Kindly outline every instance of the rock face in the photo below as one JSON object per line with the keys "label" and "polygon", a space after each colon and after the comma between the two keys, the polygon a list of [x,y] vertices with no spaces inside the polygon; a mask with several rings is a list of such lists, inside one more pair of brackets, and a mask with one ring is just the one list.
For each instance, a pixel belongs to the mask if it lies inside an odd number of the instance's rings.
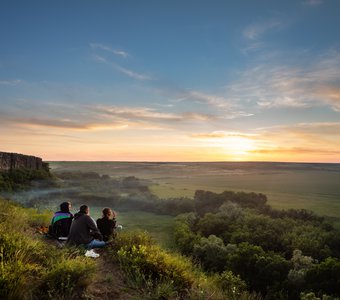
{"label": "rock face", "polygon": [[10,171],[14,169],[18,169],[22,168],[38,170],[40,169],[44,169],[48,170],[48,163],[43,162],[41,158],[37,157],[14,153],[0,152],[0,171]]}

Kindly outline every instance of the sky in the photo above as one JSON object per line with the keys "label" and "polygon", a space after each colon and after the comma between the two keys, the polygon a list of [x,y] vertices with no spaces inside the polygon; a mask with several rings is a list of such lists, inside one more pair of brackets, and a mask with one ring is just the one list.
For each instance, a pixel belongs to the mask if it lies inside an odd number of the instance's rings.
{"label": "sky", "polygon": [[32,1],[2,0],[0,12],[0,151],[22,153],[41,157],[47,161],[61,160],[80,161],[256,161],[323,162],[340,163],[340,0],[232,0],[228,1],[216,0],[126,0]]}

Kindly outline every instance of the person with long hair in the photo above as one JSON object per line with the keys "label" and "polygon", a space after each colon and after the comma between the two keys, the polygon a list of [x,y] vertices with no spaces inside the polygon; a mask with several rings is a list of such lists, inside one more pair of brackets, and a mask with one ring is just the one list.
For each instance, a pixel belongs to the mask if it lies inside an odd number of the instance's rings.
{"label": "person with long hair", "polygon": [[116,215],[114,211],[112,211],[112,209],[105,207],[102,211],[102,218],[98,219],[97,220],[97,224],[98,228],[103,236],[103,240],[105,241],[109,241],[110,239],[114,238],[116,225],[116,218],[115,220]]}

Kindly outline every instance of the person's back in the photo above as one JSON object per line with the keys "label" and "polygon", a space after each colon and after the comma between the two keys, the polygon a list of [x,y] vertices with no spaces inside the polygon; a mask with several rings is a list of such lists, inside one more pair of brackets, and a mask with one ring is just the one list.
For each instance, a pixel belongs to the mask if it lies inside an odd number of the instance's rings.
{"label": "person's back", "polygon": [[70,211],[71,206],[70,202],[63,202],[60,206],[60,211],[56,212],[53,217],[49,229],[49,234],[53,237],[58,239],[61,237],[67,237],[72,223],[73,215]]}
{"label": "person's back", "polygon": [[80,206],[80,210],[76,215],[75,213],[74,219],[71,226],[68,238],[68,244],[79,246],[77,245],[83,245],[89,249],[106,246],[106,242],[98,240],[94,238],[102,239],[102,236],[99,231],[93,219],[89,215],[89,209],[86,205]]}
{"label": "person's back", "polygon": [[97,219],[97,224],[98,228],[103,236],[103,240],[107,242],[110,238],[114,237],[114,230],[116,226],[115,214],[114,213],[110,208],[104,208],[102,212],[103,212],[103,217],[99,219]]}

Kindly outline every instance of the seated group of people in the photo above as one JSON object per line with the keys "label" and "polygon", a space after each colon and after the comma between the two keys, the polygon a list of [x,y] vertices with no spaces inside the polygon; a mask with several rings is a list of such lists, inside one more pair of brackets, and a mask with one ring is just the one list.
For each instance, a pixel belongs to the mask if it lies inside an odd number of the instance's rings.
{"label": "seated group of people", "polygon": [[89,206],[85,205],[80,206],[79,212],[74,215],[70,212],[71,206],[71,202],[65,202],[60,205],[60,211],[56,212],[53,216],[49,232],[53,237],[62,240],[67,240],[67,244],[78,246],[82,245],[88,250],[96,248],[102,248],[114,237],[116,226],[115,213],[109,208],[104,208],[102,212],[103,216],[95,222],[90,216]]}

